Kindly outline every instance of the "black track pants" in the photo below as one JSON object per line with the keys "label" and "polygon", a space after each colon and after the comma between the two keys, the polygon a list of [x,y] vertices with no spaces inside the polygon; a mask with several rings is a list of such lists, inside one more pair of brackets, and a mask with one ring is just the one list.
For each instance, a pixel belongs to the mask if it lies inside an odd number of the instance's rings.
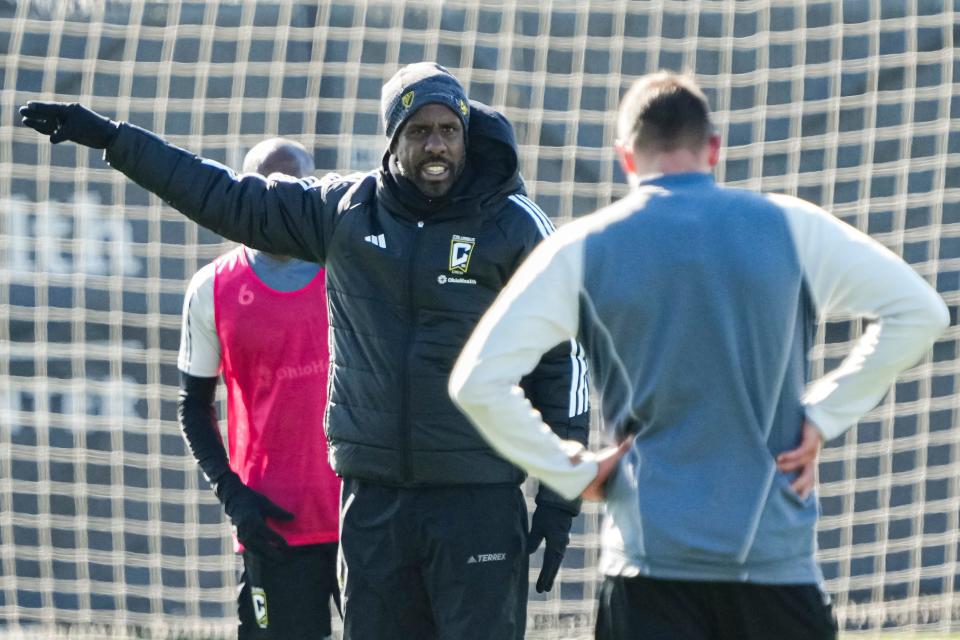
{"label": "black track pants", "polygon": [[344,591],[344,640],[513,640],[523,637],[526,615],[528,559],[524,546],[527,523],[526,505],[521,490],[515,486],[475,486],[417,489],[402,489],[344,479],[341,515],[341,581]]}
{"label": "black track pants", "polygon": [[337,542],[290,547],[283,560],[278,561],[245,551],[243,555],[244,567],[238,599],[238,640],[320,640],[331,636],[331,622],[330,599],[339,604],[339,593],[336,578]]}
{"label": "black track pants", "polygon": [[606,577],[601,588],[596,633],[597,640],[832,640],[837,637],[837,625],[830,606],[817,585],[763,585],[743,583],[682,581],[645,578]]}

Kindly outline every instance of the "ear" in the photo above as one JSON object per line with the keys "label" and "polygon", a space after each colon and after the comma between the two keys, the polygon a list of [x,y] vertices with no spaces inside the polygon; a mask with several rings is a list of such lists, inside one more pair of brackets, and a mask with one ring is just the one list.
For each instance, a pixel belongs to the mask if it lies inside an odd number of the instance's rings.
{"label": "ear", "polygon": [[721,145],[720,136],[717,134],[712,134],[708,142],[708,163],[711,168],[715,167],[719,161]]}
{"label": "ear", "polygon": [[615,151],[621,167],[625,175],[636,175],[636,162],[633,153],[633,148],[617,140],[614,145]]}

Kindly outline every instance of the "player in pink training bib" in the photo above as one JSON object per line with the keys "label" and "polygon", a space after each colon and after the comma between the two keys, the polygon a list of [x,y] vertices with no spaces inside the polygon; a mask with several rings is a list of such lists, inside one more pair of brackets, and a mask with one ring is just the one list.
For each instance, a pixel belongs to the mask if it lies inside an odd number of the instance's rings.
{"label": "player in pink training bib", "polygon": [[[238,598],[239,638],[327,638],[331,635],[329,601],[332,596],[339,607],[336,568],[340,482],[328,463],[323,421],[326,403],[329,360],[325,276],[317,264],[237,247],[195,273],[184,302],[183,326],[178,364],[182,378],[179,415],[185,438],[235,527],[237,550],[243,553],[242,587]],[[313,161],[300,144],[274,138],[256,145],[244,159],[244,173],[257,173],[275,180],[289,180],[313,173]],[[216,423],[214,397],[220,373],[227,390],[227,448],[222,443]]]}

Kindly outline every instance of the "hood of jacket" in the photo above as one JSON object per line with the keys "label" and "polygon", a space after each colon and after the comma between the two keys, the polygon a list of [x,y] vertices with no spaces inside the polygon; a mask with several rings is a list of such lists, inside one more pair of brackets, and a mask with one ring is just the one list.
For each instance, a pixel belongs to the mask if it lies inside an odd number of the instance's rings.
{"label": "hood of jacket", "polygon": [[384,154],[378,176],[377,198],[392,214],[411,220],[440,219],[479,214],[492,201],[497,201],[512,193],[524,193],[523,183],[519,173],[519,162],[516,142],[512,125],[503,115],[485,104],[471,100],[469,124],[466,136],[466,162],[463,172],[447,194],[440,198],[430,198],[422,194],[412,182],[399,174],[395,157],[388,148]]}

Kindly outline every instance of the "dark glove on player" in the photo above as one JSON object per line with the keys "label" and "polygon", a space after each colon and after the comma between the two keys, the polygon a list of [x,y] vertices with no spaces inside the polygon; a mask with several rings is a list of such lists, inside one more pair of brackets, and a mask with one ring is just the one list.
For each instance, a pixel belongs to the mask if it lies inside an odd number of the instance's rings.
{"label": "dark glove on player", "polygon": [[531,528],[527,538],[527,551],[531,554],[537,550],[541,541],[545,540],[545,547],[541,569],[536,585],[536,592],[541,593],[551,590],[570,539],[569,533],[574,515],[568,511],[557,506],[543,503],[537,505],[532,518]]}
{"label": "dark glove on player", "polygon": [[215,492],[235,528],[238,541],[248,550],[275,560],[283,560],[283,551],[287,549],[287,543],[283,537],[267,525],[265,518],[271,518],[282,521],[292,520],[294,515],[278,506],[265,496],[246,486],[233,471],[227,473],[216,483]]}
{"label": "dark glove on player", "polygon": [[119,124],[77,103],[47,102],[31,101],[19,109],[23,124],[34,129],[42,134],[50,136],[50,142],[56,144],[65,141],[70,141],[96,149],[104,149],[112,142],[119,129]]}

